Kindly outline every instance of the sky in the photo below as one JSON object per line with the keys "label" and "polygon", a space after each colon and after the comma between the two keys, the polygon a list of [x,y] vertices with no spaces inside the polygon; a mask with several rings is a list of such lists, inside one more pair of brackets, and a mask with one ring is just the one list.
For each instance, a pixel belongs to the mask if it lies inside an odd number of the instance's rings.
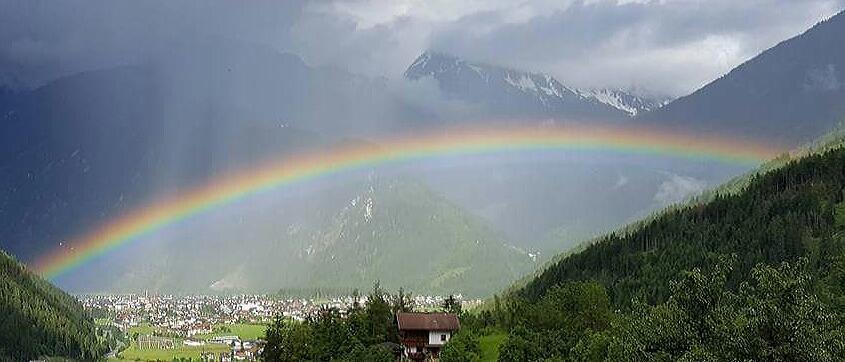
{"label": "sky", "polygon": [[215,1],[115,1],[85,2],[0,1],[0,83],[32,87],[69,73],[137,62],[178,42],[227,40],[258,44],[299,55],[310,65],[338,67],[366,75],[397,79],[414,58],[428,48],[478,61],[550,73],[566,84],[581,87],[619,87],[676,96],[689,93],[744,61],[845,8],[845,0],[600,0],[516,1],[512,0],[458,1],[424,0],[363,0],[219,2]]}

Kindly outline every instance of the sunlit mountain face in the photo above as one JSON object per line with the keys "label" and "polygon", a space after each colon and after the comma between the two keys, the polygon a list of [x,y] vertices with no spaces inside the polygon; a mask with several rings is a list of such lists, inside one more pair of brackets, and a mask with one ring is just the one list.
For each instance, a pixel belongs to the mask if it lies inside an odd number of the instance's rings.
{"label": "sunlit mountain face", "polygon": [[[127,17],[158,11],[152,8],[93,10],[78,18],[61,15],[66,24],[48,26],[49,15],[62,12],[18,3],[6,14],[27,14],[36,26],[9,32],[0,56],[0,235],[1,247],[70,291],[91,292],[154,290],[191,293],[272,291],[280,289],[366,287],[378,279],[391,288],[406,286],[425,292],[488,295],[579,243],[693,196],[755,167],[761,160],[830,131],[842,116],[839,33],[842,17],[837,15],[803,34],[762,52],[836,12],[822,6],[804,9],[800,20],[788,19],[775,30],[747,29],[731,23],[738,35],[766,32],[753,42],[723,36],[720,27],[703,23],[700,36],[681,39],[640,33],[639,47],[617,40],[630,29],[644,27],[658,20],[643,16],[622,30],[608,23],[606,32],[587,32],[582,21],[572,21],[573,30],[557,29],[560,37],[591,33],[591,37],[544,45],[526,35],[532,27],[572,19],[579,12],[599,15],[611,11],[670,11],[657,4],[578,4],[553,11],[547,20],[531,16],[525,22],[491,22],[489,31],[467,36],[479,8],[450,20],[408,17],[421,24],[415,36],[388,10],[382,16],[340,4],[271,5],[227,14],[229,5],[215,4],[203,11],[172,5],[156,31]],[[740,48],[720,65],[683,68],[684,50],[720,38],[719,46]],[[681,61],[623,63],[619,54],[626,52],[648,60],[673,51]],[[427,253],[432,260],[404,273],[396,261]],[[357,22],[351,31],[315,26],[335,19]],[[487,14],[514,14],[515,8],[493,6]],[[379,29],[388,32],[396,49],[386,49]],[[176,14],[208,14],[184,24]],[[456,135],[448,141],[432,142],[433,135]],[[91,44],[73,41],[91,35]],[[113,38],[101,33],[118,27]]]}

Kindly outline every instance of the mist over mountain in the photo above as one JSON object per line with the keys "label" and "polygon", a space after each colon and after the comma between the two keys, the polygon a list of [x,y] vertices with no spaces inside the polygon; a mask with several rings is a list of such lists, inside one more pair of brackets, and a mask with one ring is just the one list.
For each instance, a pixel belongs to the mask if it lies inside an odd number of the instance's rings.
{"label": "mist over mountain", "polygon": [[664,97],[645,98],[621,90],[603,89],[587,90],[568,87],[550,75],[519,70],[487,64],[471,62],[448,54],[432,51],[425,51],[404,71],[404,77],[412,82],[430,78],[435,80],[440,90],[450,97],[477,105],[482,109],[484,114],[505,119],[509,117],[534,119],[541,118],[553,118],[562,121],[622,121],[639,113],[658,108],[669,99]]}
{"label": "mist over mountain", "polygon": [[3,156],[0,160],[0,239],[24,259],[152,199],[177,192],[218,175],[307,150],[311,150],[352,137],[388,132],[401,126],[401,120],[414,119],[416,113],[397,103],[383,81],[362,77],[335,69],[309,67],[294,55],[277,53],[264,48],[224,43],[225,50],[197,44],[164,58],[153,56],[142,64],[85,72],[61,78],[33,90],[4,90],[0,96],[0,150]]}
{"label": "mist over mountain", "polygon": [[[496,127],[509,120],[541,126],[546,123],[623,124],[661,124],[688,132],[700,131],[777,140],[776,134],[800,137],[832,126],[839,108],[837,48],[833,46],[842,14],[771,50],[697,92],[661,107],[668,99],[609,89],[585,90],[571,87],[549,75],[463,60],[450,55],[428,51],[419,56],[398,80],[360,76],[337,68],[311,66],[295,55],[230,40],[163,46],[134,64],[85,72],[57,79],[35,89],[4,89],[0,94],[0,146],[3,156],[0,163],[0,237],[5,248],[27,261],[116,217],[164,196],[177,194],[222,175],[303,152],[323,149],[352,140],[363,141],[455,125]],[[491,240],[491,251],[505,244],[543,257],[690,196],[746,170],[742,166],[675,159],[605,155],[539,155],[528,154],[421,163],[398,173],[415,179],[467,215],[482,221],[484,240]],[[374,256],[354,254],[342,246],[357,244],[329,231],[341,227],[328,223],[352,196],[340,180],[327,188],[302,190],[293,201],[286,196],[267,201],[259,211],[238,216],[236,224],[223,222],[218,229],[189,228],[162,232],[155,261],[123,275],[124,290],[146,286],[168,290],[205,290],[212,285],[223,289],[262,290],[290,286],[315,265],[331,265],[322,253],[307,257],[300,252],[313,242],[328,253],[348,257],[344,266],[359,271],[342,280],[352,283],[385,275],[388,268],[360,269]],[[736,92],[767,88],[759,84],[784,84],[782,101],[773,103]],[[404,279],[432,291],[477,284],[490,291],[491,285],[420,273],[445,282],[437,287],[415,279]],[[799,51],[778,50],[795,42],[814,44],[830,55],[802,63]],[[220,268],[220,259],[263,246],[276,251],[249,256],[265,268],[258,271],[244,262],[228,261]],[[204,244],[209,250],[200,269],[170,269],[169,264],[185,259]],[[371,241],[385,244],[383,236],[401,232],[388,221]],[[453,231],[412,242],[434,245],[459,234]],[[61,286],[83,287],[94,276],[82,272],[80,281],[62,281]],[[339,269],[316,267],[327,275],[313,285],[338,278]],[[812,122],[790,122],[785,114],[808,114]],[[786,107],[760,126],[755,125],[775,107]],[[388,188],[378,188],[374,197],[393,199]],[[752,112],[747,123],[716,120],[743,116]],[[414,209],[409,203],[395,203],[389,210]],[[459,213],[439,206],[426,214]],[[450,264],[446,269],[454,271],[467,267]],[[202,218],[198,223],[212,223],[215,217]],[[352,234],[365,234],[374,230],[359,229]],[[371,251],[366,245],[353,250]]]}
{"label": "mist over mountain", "polygon": [[[90,71],[60,78],[35,89],[4,90],[0,95],[2,155],[0,162],[0,237],[6,248],[25,260],[57,247],[69,247],[66,242],[148,202],[181,192],[223,174],[247,169],[268,159],[278,160],[298,153],[323,148],[348,141],[430,128],[455,115],[452,110],[437,108],[442,104],[418,99],[437,97],[440,101],[466,103],[462,97],[439,89],[414,88],[420,80],[394,85],[389,81],[364,77],[333,68],[310,67],[295,55],[278,53],[261,47],[221,42],[218,49],[204,43],[185,45],[184,50],[159,51],[140,64]],[[519,161],[493,158],[480,167],[455,166],[435,171],[410,171],[468,212],[483,218],[498,237],[526,250],[556,249],[659,206],[651,197],[665,177],[660,163],[643,173],[634,166],[607,172],[591,167],[569,167],[567,162],[518,166]],[[641,201],[596,202],[595,213],[575,215],[571,201],[566,199],[588,175],[598,172],[609,188],[621,178],[637,183],[640,176],[648,181]],[[318,199],[309,213],[326,216],[335,210],[336,199],[310,194]],[[560,197],[541,196],[550,179],[561,189]],[[256,218],[245,221],[255,229],[273,221]],[[494,174],[504,177],[498,181],[478,183],[479,177]],[[617,109],[596,103],[623,118],[631,118]],[[567,233],[563,244],[547,235]],[[173,257],[171,250],[161,250],[161,261]],[[483,102],[478,105],[485,112],[495,112]],[[714,183],[729,173],[722,172],[712,178]],[[254,239],[271,237],[266,231]],[[453,190],[477,190],[465,194]],[[454,117],[452,123],[464,121]]]}
{"label": "mist over mountain", "polygon": [[[456,166],[433,168],[417,176],[453,201],[483,218],[515,245],[543,252],[547,256],[577,244],[581,240],[612,229],[695,194],[708,185],[715,185],[747,169],[743,166],[672,159],[656,159],[647,157],[581,156],[554,156],[537,154],[506,157],[472,157]],[[588,187],[598,191],[586,193],[581,190]]]}
{"label": "mist over mountain", "polygon": [[308,257],[312,265],[310,285],[336,287],[350,286],[365,288],[376,279],[389,286],[405,286],[422,292],[455,293],[482,295],[503,286],[503,281],[512,280],[533,269],[535,258],[530,253],[509,245],[480,220],[418,183],[407,181],[377,181],[369,185],[367,190],[350,200],[349,204],[334,217],[332,223],[315,237],[307,249]]}
{"label": "mist over mountain", "polygon": [[845,353],[845,16],[845,0],[689,1],[432,1],[312,0],[233,2],[31,0],[0,3],[0,362],[21,360],[518,361],[561,360],[839,360]]}
{"label": "mist over mountain", "polygon": [[77,234],[110,216],[119,214],[161,195],[181,190],[221,172],[277,155],[320,144],[321,137],[313,132],[295,129],[275,120],[258,118],[253,122],[243,123],[249,112],[239,112],[223,103],[203,101],[202,106],[191,106],[198,94],[174,95],[167,84],[169,78],[154,69],[143,67],[124,67],[85,73],[59,80],[31,92],[15,94],[15,100],[4,109],[5,118],[0,132],[4,157],[0,166],[4,171],[0,177],[0,212],[3,216],[0,234],[14,250],[45,247],[37,241],[48,240],[58,241]]}
{"label": "mist over mountain", "polygon": [[809,141],[833,129],[845,119],[845,50],[841,45],[845,31],[845,13],[840,13],[812,27],[802,34],[781,43],[737,67],[725,75],[687,96],[680,98],[653,112],[640,115],[641,121],[652,122],[660,127],[673,128],[767,140],[793,146]]}
{"label": "mist over mountain", "polygon": [[250,291],[274,292],[280,289],[315,290],[335,290],[368,289],[376,279],[389,288],[405,287],[418,293],[459,293],[482,296],[501,288],[536,266],[536,256],[507,243],[479,219],[418,183],[404,178],[372,178],[365,182],[341,188],[324,197],[335,200],[318,207],[308,206],[313,200],[290,198],[263,217],[257,213],[239,213],[250,218],[272,218],[276,223],[251,222],[245,225],[222,215],[212,226],[199,226],[184,236],[191,236],[177,243],[158,243],[154,240],[135,247],[132,259],[114,261],[127,266],[112,268],[122,270],[109,277],[101,277],[91,289],[121,291],[143,290],[186,293],[226,293]]}
{"label": "mist over mountain", "polygon": [[[401,84],[359,76],[336,69],[310,67],[294,55],[277,53],[259,47],[222,43],[235,50],[218,54],[202,44],[192,46],[169,57],[150,56],[150,60],[136,65],[91,71],[61,78],[33,90],[5,90],[0,97],[3,159],[0,180],[0,237],[6,248],[25,260],[57,247],[70,247],[67,242],[116,217],[158,199],[185,191],[220,175],[246,169],[269,159],[279,160],[292,155],[355,140],[426,129],[439,125],[480,121],[472,118],[459,118],[453,109],[439,107],[445,103],[469,104],[464,97],[441,88],[416,87],[426,79],[403,80]],[[726,178],[738,169],[713,165],[685,165],[681,162],[624,160],[591,165],[586,159],[533,162],[531,158],[493,156],[480,162],[407,169],[404,173],[420,180],[464,211],[484,221],[489,238],[544,256],[664,205],[654,197],[675,174],[712,184]],[[330,226],[303,219],[333,216],[348,189],[341,187],[334,193],[305,191],[298,200],[275,204],[283,215],[274,220],[246,211],[239,226],[225,223],[229,229],[203,233],[199,227],[160,236],[174,244],[149,255],[155,262],[139,264],[138,269],[125,275],[121,289],[204,290],[219,280],[218,286],[237,285],[243,290],[280,288],[299,277],[300,264],[286,262],[310,237],[283,238],[287,233],[320,233]],[[226,255],[240,254],[242,244],[258,250],[270,240],[279,252],[251,256],[254,263],[267,265],[260,274],[242,264],[211,281],[207,279]],[[89,291],[95,285],[111,290],[115,286],[83,272],[78,280],[59,283],[66,288]],[[195,249],[209,248],[201,269],[174,269],[166,264],[192,258]],[[594,99],[585,103],[611,113],[628,122],[631,115]],[[592,195],[576,191],[587,185],[604,184],[608,192]],[[495,102],[482,100],[472,110],[493,115]],[[437,288],[420,283],[421,287],[439,291],[463,283],[460,279],[442,279],[445,283]],[[362,279],[380,276],[384,269],[358,275]],[[289,216],[289,208],[301,208],[302,217]],[[575,92],[548,78],[558,91]],[[523,91],[504,81],[504,92]],[[508,70],[513,76],[540,77]],[[491,67],[491,74],[507,74],[499,68]],[[622,93],[603,93],[608,97],[625,97]],[[525,99],[539,96],[526,89]],[[493,284],[475,283],[489,291]],[[120,267],[104,261],[103,268]],[[261,279],[273,274],[282,276],[276,279]],[[544,98],[550,105],[561,99]]]}

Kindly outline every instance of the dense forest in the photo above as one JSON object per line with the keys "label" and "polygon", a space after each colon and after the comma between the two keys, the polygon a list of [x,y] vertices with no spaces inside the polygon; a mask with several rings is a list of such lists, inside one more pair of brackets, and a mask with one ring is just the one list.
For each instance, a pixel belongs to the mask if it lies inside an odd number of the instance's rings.
{"label": "dense forest", "polygon": [[51,356],[69,357],[74,359],[89,360],[99,358],[105,354],[105,347],[98,340],[93,322],[86,314],[77,300],[24,268],[20,263],[4,252],[0,251],[0,360],[5,361],[33,360],[40,357]]}
{"label": "dense forest", "polygon": [[596,242],[581,252],[570,256],[553,265],[519,291],[519,295],[530,301],[536,301],[551,288],[563,281],[596,280],[607,288],[614,305],[629,307],[634,298],[651,303],[664,302],[670,295],[669,282],[679,276],[682,271],[711,266],[722,256],[735,254],[738,258],[736,266],[728,277],[728,285],[736,285],[759,263],[774,264],[804,256],[808,258],[815,277],[824,278],[844,260],[845,242],[842,233],[845,228],[845,205],[843,201],[845,182],[845,148],[809,156],[762,175],[755,175],[743,192],[714,196],[711,201],[672,210],[634,230],[621,234],[612,234]]}
{"label": "dense forest", "polygon": [[[461,312],[460,304],[449,298],[442,309],[460,314],[463,327],[445,347],[441,356],[443,361],[478,361],[482,352],[478,338],[494,333],[507,335],[497,348],[499,361],[573,360],[592,361],[684,360],[689,361],[746,360],[793,360],[838,361],[845,355],[845,148],[835,148],[788,162],[743,180],[741,188],[709,195],[707,200],[673,208],[651,219],[596,240],[579,252],[563,257],[526,284],[501,298],[495,297],[482,311]],[[105,345],[97,340],[92,321],[73,298],[30,273],[10,256],[2,253],[0,360],[23,360],[52,355],[91,360],[104,354]],[[394,318],[395,312],[414,310],[411,296],[401,290],[393,296],[376,284],[364,303],[356,303],[348,313],[327,307],[300,324],[280,317],[266,332],[265,361],[325,360],[350,361],[391,361],[398,337]]]}
{"label": "dense forest", "polygon": [[788,162],[785,166],[751,176],[742,191],[715,194],[709,201],[676,207],[640,225],[601,238],[583,250],[559,260],[527,284],[503,298],[495,298],[478,319],[481,326],[503,328],[509,335],[500,349],[499,361],[558,360],[841,360],[845,354],[845,168],[845,149],[839,148]]}
{"label": "dense forest", "polygon": [[[395,294],[389,294],[376,282],[364,302],[360,302],[357,291],[353,293],[354,301],[350,310],[342,312],[335,308],[325,307],[304,322],[295,322],[281,316],[276,319],[266,332],[267,344],[261,358],[267,361],[355,361],[389,362],[395,360],[394,354],[399,352],[399,336],[395,320],[396,313],[413,311],[415,306],[412,295],[401,289]],[[443,311],[454,313],[461,313],[460,302],[451,296],[443,301]]]}
{"label": "dense forest", "polygon": [[[495,296],[480,312],[460,313],[462,328],[442,351],[442,361],[478,361],[482,353],[478,338],[492,334],[506,334],[498,350],[499,361],[575,360],[580,361],[641,361],[799,360],[836,361],[845,357],[845,163],[845,148],[835,148],[770,167],[741,181],[742,188],[723,189],[702,201],[672,208],[655,217],[593,242],[581,251],[562,258],[525,285],[500,298]],[[376,287],[367,303],[344,317],[329,308],[305,323],[277,322],[269,332],[266,360],[389,360],[383,343],[396,341],[391,316],[397,309],[408,308],[402,296],[391,297]]]}

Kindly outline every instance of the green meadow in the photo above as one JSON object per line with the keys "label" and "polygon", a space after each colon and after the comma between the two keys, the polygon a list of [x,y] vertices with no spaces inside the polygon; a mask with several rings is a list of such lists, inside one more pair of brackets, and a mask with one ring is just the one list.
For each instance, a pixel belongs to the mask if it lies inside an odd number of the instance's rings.
{"label": "green meadow", "polygon": [[192,346],[180,345],[173,349],[147,349],[141,350],[133,343],[130,347],[120,353],[117,358],[113,358],[110,360],[121,361],[156,361],[158,360],[169,361],[175,358],[185,358],[200,359],[202,352],[214,352],[216,355],[220,353],[229,351],[228,346],[220,344],[207,344],[203,346]]}
{"label": "green meadow", "polygon": [[130,336],[139,335],[157,335],[158,329],[154,327],[148,323],[142,323],[138,325],[130,327],[127,334]]}
{"label": "green meadow", "polygon": [[479,359],[484,362],[491,361],[497,361],[499,356],[499,347],[503,344],[506,337],[506,334],[502,332],[497,332],[479,337],[479,344],[480,352]]}
{"label": "green meadow", "polygon": [[[138,349],[135,341],[131,341],[129,347],[123,351],[116,357],[109,360],[122,361],[155,361],[160,360],[169,361],[175,358],[188,358],[199,359],[204,352],[213,352],[217,354],[228,351],[230,347],[220,344],[207,344],[203,346],[189,346],[182,344],[183,339],[178,339],[177,347],[173,349]],[[214,337],[236,335],[243,340],[254,340],[263,338],[268,325],[260,324],[251,324],[242,323],[238,324],[219,324],[214,326],[214,333],[196,335],[192,338],[199,340],[207,340]],[[129,336],[138,335],[168,334],[146,323],[131,327],[128,332]]]}
{"label": "green meadow", "polygon": [[236,335],[242,339],[240,340],[253,340],[263,338],[266,330],[268,326],[263,324],[251,324],[240,323],[236,324],[223,324],[215,325],[213,329],[215,332],[208,334],[199,334],[194,336],[195,339],[206,340],[214,337]]}

